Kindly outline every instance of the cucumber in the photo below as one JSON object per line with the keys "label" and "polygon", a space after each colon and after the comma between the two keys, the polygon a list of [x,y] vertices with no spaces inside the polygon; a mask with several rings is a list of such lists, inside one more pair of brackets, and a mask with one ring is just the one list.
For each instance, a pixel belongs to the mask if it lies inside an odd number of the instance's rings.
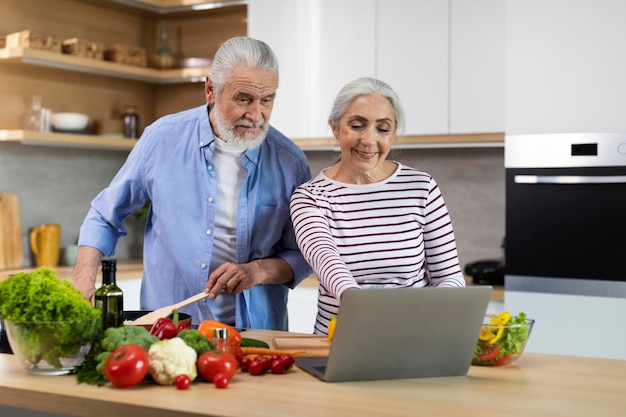
{"label": "cucumber", "polygon": [[271,347],[265,342],[260,340],[250,338],[246,338],[244,337],[239,345],[241,347],[252,347],[267,348]]}

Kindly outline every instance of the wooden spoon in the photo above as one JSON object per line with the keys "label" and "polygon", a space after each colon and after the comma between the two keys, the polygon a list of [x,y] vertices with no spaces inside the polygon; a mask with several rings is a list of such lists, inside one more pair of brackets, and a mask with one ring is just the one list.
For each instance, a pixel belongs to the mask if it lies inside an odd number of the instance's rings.
{"label": "wooden spoon", "polygon": [[133,325],[148,325],[153,323],[160,318],[166,317],[173,313],[173,309],[179,309],[186,306],[202,300],[208,297],[210,294],[203,292],[197,294],[175,304],[170,305],[160,308],[149,313],[139,317],[132,322]]}

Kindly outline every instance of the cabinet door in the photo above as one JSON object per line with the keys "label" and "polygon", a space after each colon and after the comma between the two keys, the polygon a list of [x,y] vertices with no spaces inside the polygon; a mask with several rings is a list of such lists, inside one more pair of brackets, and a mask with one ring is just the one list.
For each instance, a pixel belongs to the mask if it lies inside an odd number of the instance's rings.
{"label": "cabinet door", "polygon": [[503,132],[505,123],[505,43],[506,29],[505,25],[506,9],[506,2],[501,0],[451,0],[450,36],[450,134],[465,133]]}
{"label": "cabinet door", "polygon": [[268,43],[277,54],[280,64],[280,83],[271,121],[272,125],[291,138],[332,137],[327,121],[332,104],[340,88],[346,83],[358,77],[375,75],[375,0],[250,0],[248,4],[248,35]]}
{"label": "cabinet door", "polygon": [[387,0],[377,2],[378,29],[377,46],[377,73],[379,78],[389,83],[399,95],[407,114],[406,135],[431,134],[446,134],[449,130],[449,62],[448,58],[449,44],[449,5],[447,1],[435,0]]}
{"label": "cabinet door", "polygon": [[528,0],[509,2],[507,8],[507,70],[506,127],[507,133],[626,131],[626,118],[623,113],[626,106],[626,60],[624,56],[624,40],[626,36],[626,2],[614,0]]}

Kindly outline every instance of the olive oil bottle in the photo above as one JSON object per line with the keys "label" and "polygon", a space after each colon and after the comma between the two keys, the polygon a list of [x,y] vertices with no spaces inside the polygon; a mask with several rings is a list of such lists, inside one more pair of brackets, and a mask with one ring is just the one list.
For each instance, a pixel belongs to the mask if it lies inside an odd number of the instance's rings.
{"label": "olive oil bottle", "polygon": [[95,291],[95,306],[102,311],[102,331],[109,327],[120,327],[123,323],[123,292],[116,284],[116,259],[106,259],[102,261],[102,286]]}

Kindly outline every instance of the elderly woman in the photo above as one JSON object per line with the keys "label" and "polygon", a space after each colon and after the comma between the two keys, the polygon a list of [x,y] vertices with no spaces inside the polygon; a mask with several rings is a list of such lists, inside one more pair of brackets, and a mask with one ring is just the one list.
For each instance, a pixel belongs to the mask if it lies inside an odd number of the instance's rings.
{"label": "elderly woman", "polygon": [[400,288],[434,286],[461,287],[466,285],[461,271],[451,219],[438,186],[430,174],[387,159],[395,139],[402,131],[405,121],[404,111],[397,95],[385,82],[371,78],[361,78],[346,84],[337,96],[329,118],[329,124],[341,150],[340,160],[297,188],[291,198],[290,210],[299,247],[319,279],[318,310],[314,332],[325,335],[330,318],[338,314],[341,295],[348,288],[373,288],[387,287]]}

